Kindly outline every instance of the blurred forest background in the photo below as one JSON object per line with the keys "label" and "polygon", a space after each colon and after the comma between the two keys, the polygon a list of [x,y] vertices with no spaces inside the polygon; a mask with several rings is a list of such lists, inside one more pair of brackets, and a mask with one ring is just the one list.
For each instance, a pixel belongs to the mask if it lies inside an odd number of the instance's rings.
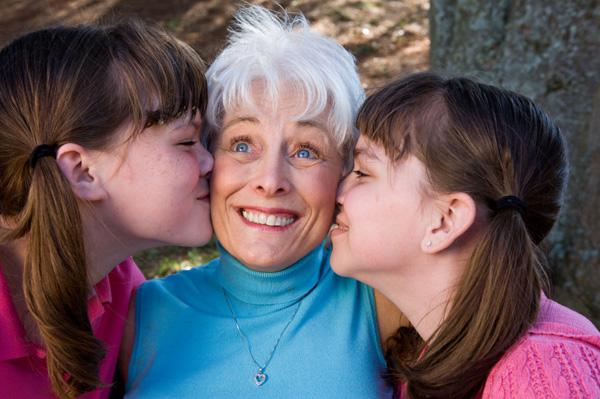
{"label": "blurred forest background", "polygon": [[[278,4],[291,11],[302,11],[318,30],[333,37],[351,51],[357,59],[362,80],[367,91],[393,78],[429,68],[445,73],[466,75],[521,92],[541,104],[560,125],[569,143],[572,168],[567,201],[559,223],[546,243],[551,263],[554,288],[551,296],[591,318],[600,327],[600,0],[500,0],[492,2],[471,0],[403,0],[399,1],[369,0],[282,0]],[[0,46],[23,33],[45,26],[57,24],[74,24],[97,20],[109,20],[132,16],[155,21],[195,47],[209,64],[224,45],[231,16],[243,2],[208,0],[166,0],[162,1],[132,0],[0,0]],[[164,248],[147,251],[134,257],[148,278],[160,276],[207,262],[217,254],[212,244],[202,248]],[[272,1],[248,1],[271,8],[279,7]]]}

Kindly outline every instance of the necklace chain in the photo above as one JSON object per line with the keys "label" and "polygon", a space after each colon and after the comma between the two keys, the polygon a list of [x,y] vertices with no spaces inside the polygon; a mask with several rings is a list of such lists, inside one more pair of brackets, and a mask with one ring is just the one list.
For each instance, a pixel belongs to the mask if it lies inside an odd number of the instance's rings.
{"label": "necklace chain", "polygon": [[268,377],[265,372],[284,334],[298,312],[302,299],[298,303],[292,315],[281,331],[267,359],[262,366],[256,359],[252,351],[251,344],[248,336],[243,331],[238,321],[228,294],[224,288],[222,288],[225,300],[239,336],[245,343],[249,354],[252,360],[258,369],[258,370],[254,377],[254,381],[257,386],[263,385],[266,381]]}

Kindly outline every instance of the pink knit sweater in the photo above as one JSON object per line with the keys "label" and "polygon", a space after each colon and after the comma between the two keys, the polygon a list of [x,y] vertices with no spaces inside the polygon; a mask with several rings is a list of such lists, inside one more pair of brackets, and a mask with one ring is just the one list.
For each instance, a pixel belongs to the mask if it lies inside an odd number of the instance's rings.
{"label": "pink knit sweater", "polygon": [[[521,339],[512,346],[491,371],[479,399],[564,399],[600,399],[600,334],[590,321],[581,315],[543,296],[539,316],[534,324]],[[403,383],[399,390],[399,398],[406,398],[406,387]]]}
{"label": "pink knit sweater", "polygon": [[486,382],[481,399],[512,398],[518,399],[539,398],[554,398],[585,399],[600,398],[600,334],[590,321],[581,315],[543,296],[539,315],[535,323],[530,329],[505,355],[493,368]]}

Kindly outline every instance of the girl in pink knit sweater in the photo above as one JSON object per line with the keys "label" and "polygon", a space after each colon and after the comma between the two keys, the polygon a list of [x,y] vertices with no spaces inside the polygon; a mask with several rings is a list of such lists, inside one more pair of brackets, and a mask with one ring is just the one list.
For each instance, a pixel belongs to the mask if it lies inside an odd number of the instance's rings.
{"label": "girl in pink knit sweater", "polygon": [[461,78],[447,80],[433,74],[417,74],[389,84],[367,99],[357,118],[361,135],[355,151],[355,168],[343,183],[338,196],[340,211],[331,234],[333,249],[331,264],[337,273],[359,279],[385,294],[407,317],[411,325],[401,328],[388,343],[389,378],[396,384],[399,397],[422,398],[600,398],[600,335],[592,323],[582,316],[546,298],[548,287],[544,256],[539,246],[554,225],[560,208],[568,170],[565,143],[557,126],[530,100],[518,94]]}

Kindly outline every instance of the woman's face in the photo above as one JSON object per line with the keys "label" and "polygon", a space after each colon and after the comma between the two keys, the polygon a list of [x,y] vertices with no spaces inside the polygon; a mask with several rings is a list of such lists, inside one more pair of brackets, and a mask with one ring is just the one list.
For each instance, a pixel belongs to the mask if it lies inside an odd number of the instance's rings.
{"label": "woman's face", "polygon": [[147,248],[160,245],[198,246],[206,244],[212,235],[210,220],[208,175],[212,169],[213,159],[211,155],[199,142],[200,116],[193,118],[183,117],[162,125],[156,125],[146,129],[131,141],[124,142],[112,151],[100,152],[103,159],[105,186],[108,198],[100,205],[111,230],[126,243],[138,248]]}
{"label": "woman's face", "polygon": [[412,156],[392,164],[381,146],[361,137],[356,146],[353,172],[342,182],[337,199],[341,209],[336,219],[336,226],[331,233],[333,248],[331,263],[334,270],[339,274],[353,277],[373,285],[378,285],[376,279],[389,277],[389,270],[397,270],[404,263],[410,264],[416,260],[420,253],[420,246],[428,223],[427,210],[431,203],[431,199],[422,193],[426,175],[424,167],[418,159]]}
{"label": "woman's face", "polygon": [[255,105],[241,106],[224,115],[223,126],[214,149],[215,167],[211,179],[211,212],[214,230],[219,241],[228,252],[248,267],[262,271],[276,271],[286,268],[315,248],[324,238],[332,222],[335,203],[336,188],[342,173],[342,159],[327,131],[326,113],[310,119],[297,119],[305,107],[305,100],[288,87],[282,87],[278,108],[274,110],[264,97],[260,85],[254,85],[252,91]]}

